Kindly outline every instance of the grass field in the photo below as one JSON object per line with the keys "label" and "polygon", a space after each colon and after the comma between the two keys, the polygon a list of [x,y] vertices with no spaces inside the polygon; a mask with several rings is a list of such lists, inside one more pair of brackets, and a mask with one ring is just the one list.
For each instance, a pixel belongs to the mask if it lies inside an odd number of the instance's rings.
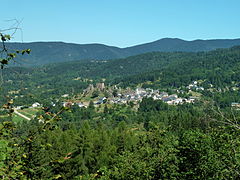
{"label": "grass field", "polygon": [[25,121],[25,119],[21,117],[16,114],[13,114],[12,118],[13,122],[18,123],[24,121]]}
{"label": "grass field", "polygon": [[34,115],[41,109],[37,108],[26,108],[28,109],[24,109],[18,112],[24,111],[23,112],[29,115]]}
{"label": "grass field", "polygon": [[[34,118],[34,117],[37,113],[38,112],[42,110],[38,108],[25,108],[27,109],[18,110],[18,112],[27,117],[32,118],[30,119]],[[25,120],[27,120],[20,116],[15,113],[14,114],[13,112],[12,117],[13,122],[18,123]],[[9,115],[5,114],[7,115],[2,115],[0,116],[0,120],[8,119],[9,117]]]}
{"label": "grass field", "polygon": [[[27,109],[18,110],[18,112],[32,119],[41,109],[37,108],[25,108]],[[21,117],[18,115],[14,113],[13,116],[13,121],[17,123],[21,121],[26,120],[22,117]]]}
{"label": "grass field", "polygon": [[[12,116],[12,118],[13,122],[18,123],[24,120],[25,120],[25,119],[13,113]],[[5,120],[9,118],[9,115],[2,115],[1,117],[0,115],[0,120]]]}

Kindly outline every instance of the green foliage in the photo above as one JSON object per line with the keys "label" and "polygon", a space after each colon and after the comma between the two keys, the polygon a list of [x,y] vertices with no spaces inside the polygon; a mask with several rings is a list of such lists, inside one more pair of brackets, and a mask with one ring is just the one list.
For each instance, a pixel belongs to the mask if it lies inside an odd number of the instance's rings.
{"label": "green foliage", "polygon": [[234,129],[230,128],[230,129],[225,128],[223,129],[218,129],[206,134],[199,131],[195,131],[185,132],[181,138],[180,143],[180,154],[183,159],[180,168],[182,172],[181,175],[183,179],[205,179],[205,177],[211,177],[214,179],[239,179],[239,165],[240,161],[239,156],[239,150],[240,146],[238,136],[239,138],[239,130]]}
{"label": "green foliage", "polygon": [[[172,53],[168,58],[172,57],[171,64],[167,66],[165,63],[163,69],[153,69],[148,72],[144,72],[126,77],[116,79],[115,83],[120,83],[124,86],[134,85],[148,81],[153,82],[150,84],[145,84],[145,88],[148,87],[178,87],[185,86],[196,80],[204,80],[206,84],[212,84],[218,88],[222,88],[227,86],[231,86],[233,82],[239,83],[239,66],[240,68],[239,61],[240,54],[239,51],[239,46],[234,48],[214,50],[216,51],[193,53]],[[158,63],[154,61],[155,67]]]}
{"label": "green foliage", "polygon": [[6,42],[11,40],[11,36],[8,34],[4,34],[0,32],[0,35],[2,44],[1,51],[0,50],[1,56],[0,61],[1,69],[5,68],[3,67],[9,64],[9,62],[11,62],[16,58],[17,54],[22,53],[20,54],[24,55],[24,53],[30,54],[31,50],[30,49],[22,50],[23,51],[15,50],[9,50],[6,44]]}
{"label": "green foliage", "polygon": [[153,98],[143,98],[143,99],[140,104],[139,109],[139,111],[144,112],[159,111],[164,110],[168,110],[169,108],[169,106],[167,104],[160,100],[156,101],[153,100]]}
{"label": "green foliage", "polygon": [[100,92],[96,90],[94,91],[93,92],[91,98],[95,98],[99,96]]}
{"label": "green foliage", "polygon": [[[214,128],[207,126],[202,126],[202,123],[193,123],[192,119],[198,122],[202,121],[201,109],[188,105],[169,107],[151,99],[144,99],[137,112],[124,105],[108,106],[107,109],[100,111],[96,108],[79,108],[75,106],[66,111],[57,112],[55,107],[49,108],[47,112],[39,114],[35,120],[21,124],[15,125],[11,123],[3,124],[1,131],[1,145],[0,147],[2,163],[0,165],[2,176],[15,178],[50,179],[58,178],[67,179],[184,179],[237,179],[239,170],[240,157],[239,130],[234,127],[221,128],[221,127]],[[44,118],[45,122],[38,122],[39,118]],[[11,174],[8,173],[10,167],[11,169]],[[53,121],[53,117],[59,117]],[[240,116],[236,114],[237,119]],[[211,119],[205,119],[207,122]],[[217,115],[215,118],[220,119]]]}

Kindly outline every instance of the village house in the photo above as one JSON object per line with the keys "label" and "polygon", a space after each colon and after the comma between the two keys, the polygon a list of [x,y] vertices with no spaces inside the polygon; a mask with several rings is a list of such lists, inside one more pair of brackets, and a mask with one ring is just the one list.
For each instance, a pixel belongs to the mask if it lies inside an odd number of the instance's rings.
{"label": "village house", "polygon": [[107,98],[105,97],[103,97],[99,99],[95,104],[103,104],[107,102]]}
{"label": "village house", "polygon": [[79,102],[75,104],[77,105],[77,106],[81,108],[84,108],[82,107],[86,108],[86,107],[83,103]]}
{"label": "village house", "polygon": [[69,94],[65,94],[60,97],[62,97],[66,98],[67,96],[68,98]]}
{"label": "village house", "polygon": [[63,107],[69,107],[75,104],[71,102],[63,102],[62,105],[63,103]]}
{"label": "village house", "polygon": [[42,106],[39,104],[41,103],[36,102],[34,103],[33,103],[31,107],[34,108]]}

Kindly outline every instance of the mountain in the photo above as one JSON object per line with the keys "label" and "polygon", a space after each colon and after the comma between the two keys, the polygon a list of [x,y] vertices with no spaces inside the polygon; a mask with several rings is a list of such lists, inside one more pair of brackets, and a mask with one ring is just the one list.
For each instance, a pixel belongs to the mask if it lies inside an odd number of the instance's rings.
{"label": "mountain", "polygon": [[129,54],[139,54],[147,52],[157,51],[164,52],[176,52],[174,51],[190,52],[209,51],[214,50],[220,48],[230,48],[230,47],[239,45],[240,41],[240,39],[226,39],[206,40],[202,40],[186,41],[181,39],[175,38],[165,38],[153,42],[126,48]]}
{"label": "mountain", "polygon": [[21,57],[20,62],[25,65],[32,66],[58,62],[64,62],[77,60],[92,59],[108,59],[125,57],[128,55],[126,55],[122,52],[120,48],[98,44],[85,44],[85,45],[69,43],[57,42],[34,42],[30,43],[8,43],[7,45],[9,49],[31,49],[31,51],[30,55]]}
{"label": "mountain", "polygon": [[31,49],[32,51],[29,56],[23,56],[20,60],[19,58],[20,63],[29,66],[44,65],[44,64],[61,62],[82,60],[86,59],[95,60],[106,60],[126,57],[140,54],[144,53],[157,51],[162,52],[172,52],[179,51],[188,52],[209,51],[214,50],[220,48],[228,48],[233,46],[240,45],[240,39],[227,39],[205,40],[201,40],[187,41],[175,38],[165,38],[153,42],[130,47],[125,48],[121,48],[99,44],[78,44],[59,42],[43,42],[21,43],[8,43],[7,45],[9,49]]}

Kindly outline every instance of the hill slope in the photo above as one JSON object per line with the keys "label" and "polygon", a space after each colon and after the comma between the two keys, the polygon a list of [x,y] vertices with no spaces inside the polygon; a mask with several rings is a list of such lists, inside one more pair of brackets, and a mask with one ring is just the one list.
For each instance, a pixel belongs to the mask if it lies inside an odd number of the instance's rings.
{"label": "hill slope", "polygon": [[220,49],[208,52],[188,53],[184,53],[180,56],[179,54],[173,53],[171,55],[175,54],[175,60],[172,60],[170,64],[161,69],[154,69],[151,71],[141,73],[127,76],[116,79],[115,83],[119,83],[125,86],[134,85],[148,81],[152,82],[151,84],[157,87],[177,87],[184,86],[196,80],[204,80],[208,84],[212,84],[216,87],[220,88],[234,86],[236,85],[240,87],[240,46],[236,46],[228,49]]}
{"label": "hill slope", "polygon": [[22,43],[9,43],[7,46],[11,49],[26,49],[30,48],[32,51],[30,55],[23,58],[20,62],[25,65],[29,66],[44,65],[44,64],[61,62],[82,60],[86,59],[95,60],[111,59],[122,58],[149,52],[159,51],[160,52],[172,52],[179,51],[188,52],[207,51],[214,50],[218,48],[228,48],[236,45],[240,45],[240,39],[224,40],[225,39],[213,40],[203,40],[187,41],[179,39],[165,38],[153,42],[130,47],[124,48],[120,48],[112,46],[108,46],[101,44],[77,44],[58,42],[44,42]]}
{"label": "hill slope", "polygon": [[[40,91],[50,92],[47,90],[51,89],[56,94],[63,94],[73,90],[76,91],[80,91],[89,83],[84,81],[84,79],[91,79],[95,81],[102,81],[103,77],[108,83],[115,84],[121,84],[124,86],[135,85],[149,81],[153,82],[157,87],[177,87],[191,83],[192,81],[201,79],[217,87],[230,86],[234,81],[234,84],[240,84],[239,80],[240,76],[240,46],[227,49],[221,49],[208,52],[195,53],[193,52],[174,52],[170,53],[164,52],[155,52],[143,54],[122,59],[103,61],[78,61],[57,63],[36,68],[19,68],[15,67],[9,68],[3,73],[3,79],[8,83],[12,90],[17,90],[20,86],[24,89],[28,88],[31,92],[31,89],[41,94]],[[9,84],[9,80],[13,80],[14,83]],[[81,80],[75,80],[80,78]]]}

